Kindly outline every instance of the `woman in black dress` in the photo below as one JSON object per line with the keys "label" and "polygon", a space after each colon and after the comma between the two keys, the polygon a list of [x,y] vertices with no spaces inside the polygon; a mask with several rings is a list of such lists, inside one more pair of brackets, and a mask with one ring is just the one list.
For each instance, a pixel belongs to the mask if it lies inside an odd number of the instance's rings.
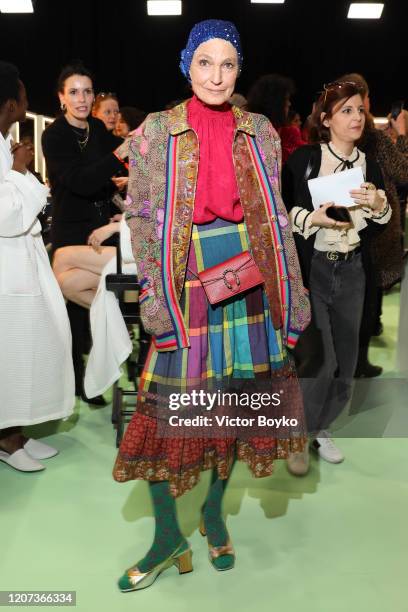
{"label": "woman in black dress", "polygon": [[[109,223],[110,219],[116,212],[111,200],[116,187],[112,179],[124,166],[112,153],[121,141],[111,134],[100,120],[90,116],[94,97],[93,83],[91,74],[83,65],[71,65],[63,68],[58,81],[58,92],[62,113],[43,133],[42,143],[53,200],[53,210],[51,232],[53,251],[61,247],[72,245],[85,245],[92,231]],[[87,352],[87,340],[89,336],[88,311],[69,301],[67,306],[71,324],[73,339],[73,355],[76,378],[76,393],[85,399],[82,388],[83,370],[83,354]],[[103,398],[94,398],[93,403],[104,404]]]}

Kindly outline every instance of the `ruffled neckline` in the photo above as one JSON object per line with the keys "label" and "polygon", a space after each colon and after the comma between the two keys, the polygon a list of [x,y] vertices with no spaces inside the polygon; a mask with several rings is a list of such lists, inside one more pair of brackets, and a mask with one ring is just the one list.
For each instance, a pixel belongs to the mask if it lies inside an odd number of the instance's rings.
{"label": "ruffled neckline", "polygon": [[188,104],[188,121],[190,126],[196,133],[199,144],[199,165],[195,195],[193,221],[198,224],[209,223],[218,217],[236,223],[242,221],[243,215],[236,178],[232,154],[235,125],[235,118],[230,104],[226,103],[215,107],[206,105],[194,95]]}
{"label": "ruffled neckline", "polygon": [[330,140],[329,145],[332,150],[336,155],[344,160],[350,161],[350,160],[355,158],[358,151],[361,155],[361,153],[355,145],[350,155],[348,156],[336,148],[332,141],[331,142]]}
{"label": "ruffled neckline", "polygon": [[232,105],[226,102],[218,106],[211,106],[204,103],[195,95],[193,95],[188,104],[188,110],[189,114],[202,119],[218,120],[222,122],[226,121],[230,122],[233,120]]}

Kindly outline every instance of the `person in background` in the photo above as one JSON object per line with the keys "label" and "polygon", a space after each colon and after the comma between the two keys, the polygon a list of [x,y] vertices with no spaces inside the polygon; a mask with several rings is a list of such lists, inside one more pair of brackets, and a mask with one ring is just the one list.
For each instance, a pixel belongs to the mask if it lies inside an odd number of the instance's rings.
{"label": "person in background", "polygon": [[95,97],[92,109],[92,116],[101,120],[109,132],[113,132],[115,128],[117,119],[119,112],[119,103],[116,94],[109,92],[108,93],[100,92]]}
{"label": "person in background", "polygon": [[246,109],[247,101],[245,97],[242,94],[238,93],[234,93],[231,97],[229,101],[230,104],[235,106],[244,110]]}
{"label": "person in background", "polygon": [[312,109],[310,114],[309,114],[305,120],[301,129],[301,134],[302,138],[305,142],[306,143],[310,143],[310,135],[311,121],[316,105],[316,100],[312,105]]}
{"label": "person in background", "polygon": [[186,99],[180,98],[172,100],[166,103],[164,108],[165,110],[169,110],[177,106],[183,102]]}
{"label": "person in background", "polygon": [[[391,209],[383,189],[383,180],[380,168],[375,159],[363,153],[357,146],[365,127],[365,113],[359,85],[352,82],[333,82],[325,87],[317,103],[312,117],[311,138],[315,144],[301,147],[290,156],[282,171],[282,194],[291,219],[305,284],[309,288],[312,307],[312,323],[301,337],[295,349],[299,376],[302,381],[308,430],[312,437],[312,444],[321,458],[331,463],[340,463],[345,456],[330,437],[329,428],[345,407],[351,395],[352,381],[358,357],[359,335],[366,291],[372,269],[370,247],[373,236],[385,228],[391,216]],[[354,167],[361,167],[365,180],[363,184],[349,193],[356,204],[349,208],[350,221],[341,221],[331,218],[333,202],[327,202],[315,211],[307,180],[341,172]],[[288,468],[295,476],[307,473],[309,466],[309,456],[307,446],[303,453],[295,453],[289,457]]]}
{"label": "person in background", "polygon": [[292,126],[294,126],[300,129],[301,129],[302,126],[302,122],[300,114],[296,111],[292,109],[290,109],[288,115],[288,124]]}
{"label": "person in background", "polygon": [[[116,136],[124,139],[143,122],[146,117],[146,113],[143,111],[134,107],[122,107],[117,117],[114,133]],[[121,193],[116,196],[115,201],[120,209],[123,210],[123,200],[119,199],[126,196],[126,188],[128,184],[128,172],[124,164],[122,171],[116,175],[114,182],[118,189]]]}
{"label": "person in background", "polygon": [[[90,235],[95,229],[109,224],[110,220],[118,211],[111,201],[116,188],[111,178],[124,166],[112,152],[122,140],[107,131],[101,120],[90,116],[94,97],[92,75],[82,64],[74,64],[64,67],[58,81],[58,92],[62,113],[43,133],[42,143],[53,200],[53,212],[51,230],[52,249],[55,253],[61,247],[76,245],[86,245]],[[88,311],[69,301],[67,305],[73,337],[73,356],[76,380],[76,394],[87,401],[82,388],[84,369],[83,355],[89,350],[89,318]],[[93,398],[91,402],[95,405],[105,405],[104,398]],[[115,242],[111,240],[108,244],[114,246]]]}
{"label": "person in background", "polygon": [[144,121],[146,117],[146,113],[138,108],[132,107],[121,107],[117,116],[116,121],[114,132],[115,135],[122,138],[126,138],[130,132],[137,128]]}
{"label": "person in background", "polygon": [[267,117],[277,131],[281,139],[282,153],[282,163],[285,164],[286,160],[297,148],[306,144],[302,137],[299,126],[291,125],[288,117],[291,104],[291,97],[295,90],[294,82],[289,78],[276,74],[268,74],[261,77],[252,85],[247,98],[247,110],[251,112],[263,114]]}
{"label": "person in background", "polygon": [[29,170],[34,156],[32,144],[13,143],[9,131],[13,123],[24,121],[28,104],[24,85],[15,66],[5,62],[0,62],[0,328],[0,460],[19,471],[32,472],[46,469],[40,461],[57,455],[57,450],[37,440],[25,437],[20,427],[68,417],[72,413],[75,400],[69,323],[63,298],[51,269],[48,256],[41,235],[41,228],[37,215],[47,203],[48,189],[35,178]]}
{"label": "person in background", "polygon": [[[401,225],[402,236],[401,237],[402,248],[404,249],[405,239],[405,232],[407,211],[408,199],[408,183],[397,185],[397,192],[400,203]],[[391,120],[392,118],[390,113],[387,118],[389,123],[384,131],[394,144],[397,144],[397,142],[399,135],[396,129],[392,125]],[[405,120],[406,130],[406,134],[408,134],[408,110],[403,109]]]}
{"label": "person in background", "polygon": [[359,148],[368,155],[376,159],[383,173],[386,194],[393,213],[390,221],[383,232],[372,241],[372,260],[373,266],[369,285],[371,289],[367,291],[360,335],[360,351],[355,373],[356,377],[373,377],[381,374],[382,368],[369,362],[368,353],[370,338],[381,333],[382,326],[380,317],[383,291],[388,289],[401,279],[403,267],[403,254],[400,204],[398,193],[398,186],[408,184],[408,143],[407,128],[404,113],[400,113],[396,120],[390,118],[390,123],[397,133],[395,145],[384,132],[375,129],[370,110],[370,94],[368,85],[363,76],[357,73],[350,73],[338,78],[339,82],[350,81],[358,83],[361,89],[364,107],[368,118]]}
{"label": "person in background", "polygon": [[[23,130],[20,130],[20,142],[25,145],[32,148],[34,151],[34,143],[33,138],[31,135],[23,133]],[[42,183],[44,183],[44,182],[40,173],[35,170],[35,162],[34,157],[28,168],[28,171],[36,178]]]}

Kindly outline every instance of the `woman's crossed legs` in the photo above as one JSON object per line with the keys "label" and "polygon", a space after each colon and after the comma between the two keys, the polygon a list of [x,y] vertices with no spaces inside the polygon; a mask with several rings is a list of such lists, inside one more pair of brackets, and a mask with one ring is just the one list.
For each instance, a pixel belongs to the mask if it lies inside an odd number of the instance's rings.
{"label": "woman's crossed legs", "polygon": [[115,247],[103,246],[97,251],[90,246],[82,245],[76,245],[59,248],[54,254],[52,267],[64,297],[68,300],[86,308],[90,308],[97,289],[102,271],[108,261],[114,257],[116,251]]}

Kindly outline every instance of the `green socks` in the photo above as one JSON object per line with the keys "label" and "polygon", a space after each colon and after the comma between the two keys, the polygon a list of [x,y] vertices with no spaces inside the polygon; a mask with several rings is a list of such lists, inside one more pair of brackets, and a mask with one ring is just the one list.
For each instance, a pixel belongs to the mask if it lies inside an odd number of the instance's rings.
{"label": "green socks", "polygon": [[176,503],[174,498],[170,494],[168,481],[161,481],[159,482],[149,482],[149,486],[154,509],[155,521],[155,532],[153,544],[145,557],[136,564],[140,572],[145,573],[150,571],[156,566],[167,559],[185,540],[179,528],[176,511]]}
{"label": "green socks", "polygon": [[208,494],[203,509],[203,516],[208,540],[211,545],[216,546],[223,546],[227,544],[228,538],[228,533],[222,515],[222,504],[223,496],[229,479],[223,480],[219,479],[216,468],[213,468],[211,482]]}
{"label": "green socks", "polygon": [[[170,493],[168,480],[158,482],[148,482],[154,510],[155,522],[155,532],[153,544],[146,555],[136,565],[140,572],[147,573],[171,556],[176,550],[184,544],[187,549],[188,545],[179,528],[176,511],[176,502]],[[209,543],[215,547],[227,545],[229,537],[222,515],[222,503],[225,490],[229,479],[221,480],[218,476],[217,470],[213,469],[210,487],[203,510],[203,517]],[[231,563],[230,554],[215,560],[221,565],[225,563],[227,565]]]}
{"label": "green socks", "polygon": [[[208,543],[213,547],[221,547],[227,545],[229,541],[229,535],[224,521],[222,515],[222,506],[223,496],[229,479],[221,480],[218,476],[217,470],[214,468],[212,474],[211,482],[206,501],[203,508],[203,517]],[[235,555],[226,553],[212,559],[210,553],[210,560],[215,569],[221,571],[230,569],[234,567],[235,559]]]}

